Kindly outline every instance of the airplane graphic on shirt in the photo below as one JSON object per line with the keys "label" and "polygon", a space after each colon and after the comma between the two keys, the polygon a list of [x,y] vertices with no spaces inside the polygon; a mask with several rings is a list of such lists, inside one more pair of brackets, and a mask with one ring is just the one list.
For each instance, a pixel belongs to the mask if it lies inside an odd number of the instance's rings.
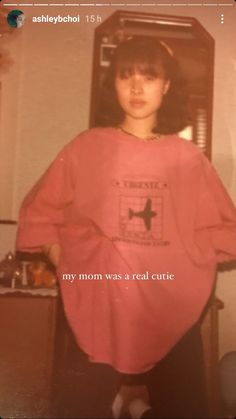
{"label": "airplane graphic on shirt", "polygon": [[154,211],[152,211],[152,200],[149,198],[148,198],[143,211],[140,211],[136,212],[130,208],[129,209],[129,217],[130,221],[133,217],[138,217],[143,219],[146,229],[146,230],[150,230],[151,228],[151,222],[152,218],[156,216],[158,214]]}

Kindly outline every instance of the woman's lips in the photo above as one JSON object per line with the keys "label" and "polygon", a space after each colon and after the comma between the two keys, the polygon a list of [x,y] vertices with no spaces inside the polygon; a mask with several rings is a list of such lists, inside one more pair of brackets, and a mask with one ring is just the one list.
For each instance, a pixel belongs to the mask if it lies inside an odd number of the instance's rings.
{"label": "woman's lips", "polygon": [[131,100],[130,103],[131,106],[134,107],[140,107],[144,106],[146,102],[142,100]]}

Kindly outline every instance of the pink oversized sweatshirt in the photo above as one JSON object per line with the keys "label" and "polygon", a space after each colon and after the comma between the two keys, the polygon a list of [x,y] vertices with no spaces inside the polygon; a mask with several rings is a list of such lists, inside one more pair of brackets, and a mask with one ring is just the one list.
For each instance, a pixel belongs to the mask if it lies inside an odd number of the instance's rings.
{"label": "pink oversized sweatshirt", "polygon": [[236,260],[236,210],[212,166],[196,146],[176,136],[166,136],[157,141],[144,141],[110,127],[90,129],[82,133],[62,150],[47,171],[26,197],[21,208],[17,241],[17,250],[37,251],[45,244],[59,243],[62,249],[58,271],[58,277],[64,304],[65,312],[78,344],[88,354],[90,361],[110,364],[120,372],[133,374],[147,371],[167,353],[199,318],[213,289],[217,261]]}

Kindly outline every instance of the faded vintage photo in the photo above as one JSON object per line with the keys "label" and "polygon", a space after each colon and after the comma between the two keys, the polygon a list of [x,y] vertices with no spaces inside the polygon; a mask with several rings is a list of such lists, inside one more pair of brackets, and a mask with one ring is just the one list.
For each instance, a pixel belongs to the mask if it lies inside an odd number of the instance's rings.
{"label": "faded vintage photo", "polygon": [[21,418],[197,418],[234,417],[236,412],[236,342],[234,333],[236,318],[234,306],[236,257],[235,159],[236,51],[233,41],[235,34],[235,5],[233,1],[196,3],[190,0],[185,3],[77,3],[13,4],[3,0],[0,5],[0,84],[1,88],[0,131],[1,167],[0,250],[1,376],[0,417]]}

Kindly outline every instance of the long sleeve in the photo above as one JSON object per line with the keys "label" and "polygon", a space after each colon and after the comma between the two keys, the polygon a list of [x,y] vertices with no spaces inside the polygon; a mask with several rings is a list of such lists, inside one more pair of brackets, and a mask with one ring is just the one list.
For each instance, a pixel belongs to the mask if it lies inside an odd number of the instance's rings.
{"label": "long sleeve", "polygon": [[196,229],[201,229],[208,228],[212,244],[216,252],[217,260],[219,262],[234,260],[236,259],[236,209],[233,203],[215,170],[204,156],[202,156],[202,166],[203,186],[200,195],[196,225]]}
{"label": "long sleeve", "polygon": [[73,198],[73,168],[71,147],[66,146],[58,155],[46,172],[27,195],[24,200],[20,209],[19,224],[16,243],[16,249],[26,251],[37,251],[41,249],[42,245],[47,244],[59,243],[58,230],[59,226],[63,225],[64,221],[64,214],[65,208],[69,205]]}

